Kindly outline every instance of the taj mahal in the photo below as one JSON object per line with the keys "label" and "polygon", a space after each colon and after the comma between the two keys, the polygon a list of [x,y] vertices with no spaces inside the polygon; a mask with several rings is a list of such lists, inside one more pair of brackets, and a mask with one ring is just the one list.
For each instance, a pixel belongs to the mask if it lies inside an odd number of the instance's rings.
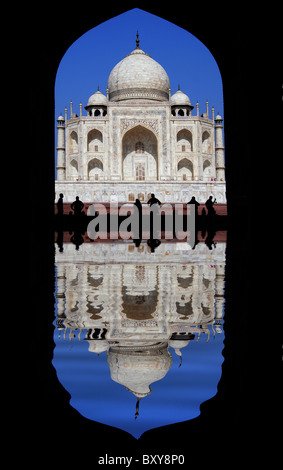
{"label": "taj mahal", "polygon": [[145,203],[153,192],[161,202],[188,202],[193,195],[202,204],[212,195],[219,203],[226,204],[226,194],[223,131],[223,119],[218,113],[215,118],[213,108],[209,112],[209,105],[206,101],[206,112],[200,115],[198,102],[196,105],[196,113],[192,114],[195,107],[191,103],[189,96],[179,89],[171,94],[169,77],[163,67],[140,48],[139,34],[137,34],[135,49],[114,66],[108,78],[106,96],[99,89],[89,97],[83,116],[83,107],[81,103],[79,116],[73,112],[71,101],[69,113],[65,107],[65,116],[60,115],[57,120],[57,178],[55,182],[55,198],[58,199],[60,193],[64,193],[64,202],[71,203],[78,195],[83,202],[112,202],[125,203],[133,201],[137,198]]}

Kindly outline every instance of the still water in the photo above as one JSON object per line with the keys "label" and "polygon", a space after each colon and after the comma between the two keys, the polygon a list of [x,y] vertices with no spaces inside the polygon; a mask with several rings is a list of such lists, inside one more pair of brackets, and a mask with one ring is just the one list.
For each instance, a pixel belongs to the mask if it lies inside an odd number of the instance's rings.
{"label": "still water", "polygon": [[55,245],[56,278],[54,336],[55,345],[53,362],[59,381],[71,395],[70,404],[82,415],[89,419],[125,430],[137,438],[146,430],[195,418],[199,415],[201,404],[215,395],[221,375],[222,355],[224,335],[223,331],[225,276],[225,241],[207,244],[200,241],[193,250],[187,243],[163,241],[153,253],[144,242],[137,248],[133,243],[124,241],[109,243],[84,243],[77,247],[72,243]]}

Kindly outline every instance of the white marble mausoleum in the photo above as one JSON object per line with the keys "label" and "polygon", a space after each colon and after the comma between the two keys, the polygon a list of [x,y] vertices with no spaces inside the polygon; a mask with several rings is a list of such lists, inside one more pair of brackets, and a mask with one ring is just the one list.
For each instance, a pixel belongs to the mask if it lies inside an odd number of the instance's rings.
{"label": "white marble mausoleum", "polygon": [[83,107],[80,103],[80,115],[73,113],[72,102],[69,114],[66,108],[64,118],[61,114],[57,120],[57,151],[55,193],[56,201],[60,193],[64,193],[64,202],[73,202],[78,195],[83,202],[130,202],[138,198],[142,201],[147,201],[151,192],[162,202],[188,202],[193,195],[200,203],[204,203],[211,194],[219,203],[226,204],[226,195],[223,134],[223,120],[220,115],[214,116],[214,108],[209,112],[208,101],[206,105],[206,113],[199,115],[199,103],[196,104],[196,114],[191,114],[194,108],[188,96],[179,89],[171,94],[169,77],[163,67],[140,48],[137,34],[136,48],[117,64],[112,70],[108,78],[106,96],[98,90],[90,96],[83,115]]}

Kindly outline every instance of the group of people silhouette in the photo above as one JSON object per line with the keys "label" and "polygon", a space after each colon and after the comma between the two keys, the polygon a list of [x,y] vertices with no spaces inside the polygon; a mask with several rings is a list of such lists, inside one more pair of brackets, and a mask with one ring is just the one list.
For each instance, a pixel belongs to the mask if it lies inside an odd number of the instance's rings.
{"label": "group of people silhouette", "polygon": [[[73,211],[75,216],[86,214],[83,210],[84,204],[77,195],[75,201],[71,204],[71,208]],[[214,197],[210,196],[205,203],[207,211],[208,216],[212,216],[216,215],[216,211],[214,207],[213,207],[216,202],[216,197],[213,202],[213,198]],[[64,212],[63,209],[63,197],[65,196],[61,193],[57,202],[57,215],[62,216]],[[150,207],[154,204],[161,205],[161,201],[156,198],[154,193],[151,193],[151,196],[147,203]],[[195,204],[195,214],[198,215],[198,208],[201,204],[193,196],[187,204]],[[140,210],[142,206],[140,200],[136,199],[134,205]],[[203,207],[202,211],[202,215],[206,215],[205,209]]]}
{"label": "group of people silhouette", "polygon": [[[216,202],[216,197],[213,202],[213,198],[214,197],[210,196],[205,203],[206,208],[207,210],[207,214],[208,216],[212,216],[216,215],[216,211],[214,207],[213,207]],[[193,196],[189,202],[186,204],[194,204],[195,206],[195,214],[198,215],[198,208],[200,205],[200,203],[196,200],[194,196]],[[205,208],[203,208],[202,211],[202,215],[205,216],[206,214]]]}
{"label": "group of people silhouette", "polygon": [[[73,212],[69,211],[69,216],[75,216],[68,220],[78,221],[79,225],[78,227],[76,222],[74,228],[74,233],[71,240],[76,246],[77,250],[83,242],[82,229],[84,234],[85,228],[81,224],[80,220],[86,220],[78,216],[85,216],[84,204],[77,195],[70,207]],[[216,213],[214,206],[216,199],[210,196],[205,203],[206,211],[204,207],[203,207],[201,215],[205,217],[209,222]],[[138,238],[135,238],[133,241],[138,248],[142,240],[142,205],[140,200],[136,199],[134,203],[135,208],[138,210],[139,218],[139,231]],[[154,236],[152,230],[152,220],[150,226],[150,238],[146,241],[152,252],[160,245],[161,241]],[[64,205],[63,201],[64,195],[61,193],[57,202],[57,213],[61,221],[64,213]],[[213,244],[214,232],[211,234],[212,227],[207,226],[208,234],[206,241],[207,246],[211,249]],[[161,202],[156,198],[154,193],[151,193],[151,196],[147,202],[147,205],[151,207],[155,204],[160,206]],[[193,204],[195,207],[195,215],[198,216],[198,208],[200,204],[193,195],[193,198],[186,204]],[[58,231],[58,239],[57,241],[59,248],[63,248],[61,237]],[[196,239],[194,247],[198,244],[197,235],[198,223],[195,228],[196,232]]]}
{"label": "group of people silhouette", "polygon": [[[77,195],[75,201],[71,204],[71,208],[76,216],[85,214],[83,210],[84,206],[84,204],[79,198]],[[57,202],[57,214],[61,216],[62,216],[64,212],[63,207],[63,199],[64,195],[61,193]]]}

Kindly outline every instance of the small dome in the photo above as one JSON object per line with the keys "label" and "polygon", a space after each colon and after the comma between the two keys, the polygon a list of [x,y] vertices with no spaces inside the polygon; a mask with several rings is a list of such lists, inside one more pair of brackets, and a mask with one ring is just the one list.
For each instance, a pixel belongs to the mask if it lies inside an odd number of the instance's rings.
{"label": "small dome", "polygon": [[99,354],[103,352],[108,350],[108,342],[105,340],[94,339],[90,340],[87,340],[89,344],[88,352],[93,352]]}
{"label": "small dome", "polygon": [[60,115],[57,120],[58,121],[65,121],[62,115]]}
{"label": "small dome", "polygon": [[223,120],[221,116],[218,114],[217,115],[215,119],[217,122],[217,120],[221,120],[222,121]]}
{"label": "small dome", "polygon": [[178,356],[181,356],[182,354],[180,350],[181,349],[187,346],[190,342],[190,340],[174,340],[169,342],[169,346],[173,348]]}
{"label": "small dome", "polygon": [[191,103],[189,97],[184,93],[180,90],[179,90],[171,96],[170,101],[171,105],[186,105],[191,106]]}
{"label": "small dome", "polygon": [[92,95],[90,97],[88,101],[87,106],[102,106],[100,105],[106,106],[108,105],[108,101],[106,96],[102,93],[99,90]]}

